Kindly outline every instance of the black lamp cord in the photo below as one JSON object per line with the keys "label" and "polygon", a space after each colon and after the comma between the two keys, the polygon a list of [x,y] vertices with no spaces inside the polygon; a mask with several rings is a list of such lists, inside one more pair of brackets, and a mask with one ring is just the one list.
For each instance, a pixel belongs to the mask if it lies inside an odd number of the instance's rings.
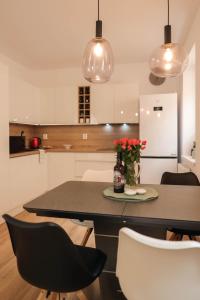
{"label": "black lamp cord", "polygon": [[96,22],[96,38],[102,38],[102,22],[99,18],[99,13],[100,15],[99,11],[100,13],[100,0],[98,0],[98,20]]}
{"label": "black lamp cord", "polygon": [[168,13],[167,18],[168,23],[164,28],[164,43],[167,44],[171,43],[171,25],[169,25],[169,19],[170,5],[169,0],[167,0],[168,10],[167,8]]}
{"label": "black lamp cord", "polygon": [[99,20],[99,16],[100,12],[99,14],[100,10],[100,7],[99,0],[98,1],[98,22]]}
{"label": "black lamp cord", "polygon": [[169,7],[170,3],[169,5],[169,0],[167,0],[168,2],[168,26],[169,24]]}

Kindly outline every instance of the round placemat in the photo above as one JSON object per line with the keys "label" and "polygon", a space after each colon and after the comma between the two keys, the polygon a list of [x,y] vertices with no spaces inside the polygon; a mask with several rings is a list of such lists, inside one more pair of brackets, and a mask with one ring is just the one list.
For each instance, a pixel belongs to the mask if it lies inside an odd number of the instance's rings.
{"label": "round placemat", "polygon": [[[140,202],[149,201],[158,198],[158,193],[154,188],[142,186],[146,191],[147,192],[143,195],[135,194],[137,195],[127,195],[124,193],[114,193],[113,186],[109,186],[111,187],[106,188],[103,192],[104,197],[109,199],[119,201],[135,202]],[[140,186],[137,187],[140,188]]]}

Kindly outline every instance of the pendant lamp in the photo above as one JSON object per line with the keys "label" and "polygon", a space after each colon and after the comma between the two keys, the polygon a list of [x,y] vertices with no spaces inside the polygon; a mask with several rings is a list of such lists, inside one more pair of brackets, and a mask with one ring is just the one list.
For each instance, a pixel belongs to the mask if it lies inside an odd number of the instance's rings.
{"label": "pendant lamp", "polygon": [[181,75],[186,68],[188,64],[188,57],[184,49],[180,45],[176,43],[172,43],[171,34],[171,25],[169,25],[169,0],[167,0],[168,4],[168,23],[164,28],[164,44],[159,47],[159,48],[155,50],[151,57],[149,62],[151,71],[155,76],[167,78],[169,77],[173,77]]}
{"label": "pendant lamp", "polygon": [[99,0],[98,1],[98,19],[96,22],[96,35],[87,45],[84,54],[82,65],[82,69],[84,78],[88,81],[94,83],[104,83],[108,81],[109,81],[113,71],[113,56],[112,49],[109,42],[104,38],[102,36],[102,22],[99,18]]}

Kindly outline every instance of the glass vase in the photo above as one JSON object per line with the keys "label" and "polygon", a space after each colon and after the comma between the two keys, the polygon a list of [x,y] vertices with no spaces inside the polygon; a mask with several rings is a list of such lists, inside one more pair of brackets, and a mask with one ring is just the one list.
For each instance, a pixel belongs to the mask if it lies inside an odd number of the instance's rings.
{"label": "glass vase", "polygon": [[138,183],[138,179],[140,175],[140,166],[139,162],[134,161],[133,163],[126,164],[125,169],[125,174],[126,186],[129,188],[134,188]]}

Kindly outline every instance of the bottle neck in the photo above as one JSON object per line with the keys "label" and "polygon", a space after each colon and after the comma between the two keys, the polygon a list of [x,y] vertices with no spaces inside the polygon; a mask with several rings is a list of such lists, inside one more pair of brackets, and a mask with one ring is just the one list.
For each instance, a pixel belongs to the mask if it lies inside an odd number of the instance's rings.
{"label": "bottle neck", "polygon": [[121,164],[122,160],[122,153],[121,152],[117,152],[117,164]]}

